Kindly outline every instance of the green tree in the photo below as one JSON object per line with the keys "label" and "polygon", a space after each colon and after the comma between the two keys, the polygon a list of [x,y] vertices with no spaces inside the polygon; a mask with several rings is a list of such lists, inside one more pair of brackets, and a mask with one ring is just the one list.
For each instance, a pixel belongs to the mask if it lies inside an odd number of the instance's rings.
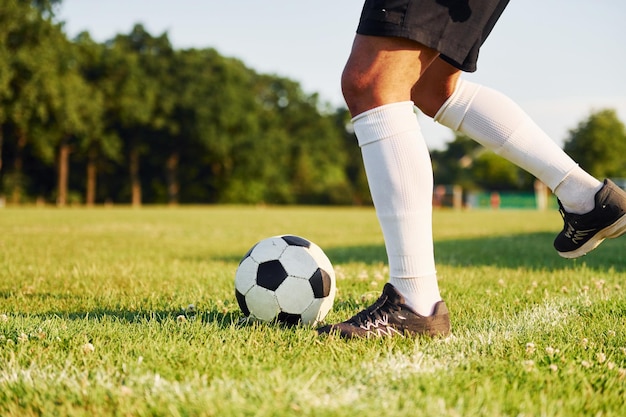
{"label": "green tree", "polygon": [[338,131],[342,133],[343,151],[345,155],[345,161],[344,168],[346,176],[351,188],[350,203],[357,205],[372,204],[372,200],[359,146],[351,121],[351,116],[347,108],[342,107],[335,110],[334,117],[335,126]]}
{"label": "green tree", "polygon": [[[9,1],[0,12],[0,53],[5,54],[7,60],[3,62],[2,81],[4,87],[0,87],[0,105],[2,109],[0,120],[3,125],[3,154],[8,141],[12,149],[12,171],[10,176],[4,175],[3,182],[6,190],[7,182],[12,201],[19,202],[26,186],[25,161],[31,152],[43,161],[44,165],[54,166],[54,151],[50,152],[47,140],[48,129],[45,127],[51,118],[52,106],[59,83],[57,70],[59,62],[57,51],[61,43],[68,42],[61,34],[60,26],[52,21],[52,6],[55,1],[23,2],[15,2]],[[33,171],[37,167],[30,167]],[[30,143],[31,149],[27,149]]]}
{"label": "green tree", "polygon": [[56,159],[57,175],[56,199],[58,205],[63,206],[68,203],[68,188],[70,168],[70,154],[93,134],[98,134],[100,129],[102,115],[100,97],[87,82],[80,70],[80,62],[77,51],[78,46],[68,41],[61,31],[53,31],[48,38],[50,44],[47,50],[52,55],[46,68],[46,82],[42,84],[43,97],[47,112],[47,117],[42,127],[42,132],[37,135],[39,139],[35,141],[40,154],[47,160],[52,158]]}
{"label": "green tree", "polygon": [[141,156],[148,148],[149,144],[145,139],[146,132],[154,121],[155,108],[158,94],[158,81],[148,76],[141,54],[149,54],[153,53],[150,43],[152,37],[145,31],[141,25],[136,25],[129,35],[118,35],[112,40],[107,42],[103,62],[103,76],[102,87],[104,95],[105,109],[105,119],[109,127],[121,138],[127,159],[130,187],[129,192],[132,206],[139,206],[142,202],[142,187],[140,173],[140,164]]}
{"label": "green tree", "polygon": [[624,125],[619,119],[615,110],[611,109],[605,109],[591,113],[587,119],[582,121],[575,129],[570,130],[569,136],[565,141],[564,150],[586,170],[592,175],[599,178],[610,177],[626,177],[626,129]]}
{"label": "green tree", "polygon": [[86,84],[82,89],[83,96],[87,100],[80,100],[84,120],[87,131],[76,132],[77,150],[82,157],[85,168],[85,175],[81,177],[81,182],[84,178],[85,200],[86,205],[91,206],[95,204],[97,193],[97,183],[98,171],[108,161],[119,161],[121,157],[121,142],[118,135],[111,128],[107,129],[105,118],[105,103],[104,90],[106,71],[106,66],[103,62],[105,51],[105,46],[97,43],[92,40],[88,33],[84,32],[78,35],[74,42],[75,58],[81,75]]}
{"label": "green tree", "polygon": [[10,43],[10,39],[15,31],[19,30],[20,20],[15,17],[20,15],[18,6],[16,2],[8,2],[0,11],[0,197],[3,197],[3,179],[4,175],[3,164],[5,157],[3,150],[4,146],[4,128],[8,117],[7,104],[11,100],[12,96],[11,82],[14,76],[14,69],[11,64],[12,58],[12,49]]}

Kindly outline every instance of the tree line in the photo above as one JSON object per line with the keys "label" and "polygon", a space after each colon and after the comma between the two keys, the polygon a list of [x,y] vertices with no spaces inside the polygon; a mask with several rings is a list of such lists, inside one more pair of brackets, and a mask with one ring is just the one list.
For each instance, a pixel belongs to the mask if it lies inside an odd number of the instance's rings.
{"label": "tree line", "polygon": [[38,198],[63,205],[75,201],[91,205],[99,202],[202,203],[317,203],[351,204],[367,198],[350,133],[346,131],[347,112],[322,103],[318,95],[304,93],[297,82],[278,76],[257,73],[238,60],[221,56],[214,48],[174,50],[166,34],[153,36],[140,25],[103,43],[94,42],[87,32],[70,41],[53,15],[55,1],[29,2],[9,1],[0,13],[0,114],[1,192],[10,202],[17,203]]}
{"label": "tree line", "polygon": [[[277,75],[258,73],[239,60],[223,56],[214,49],[175,49],[166,34],[152,35],[140,25],[103,43],[95,42],[86,31],[70,41],[64,32],[62,22],[55,21],[54,10],[61,2],[53,0],[22,1],[7,0],[0,11],[0,196],[15,204],[37,200],[64,205],[72,203],[176,204],[184,203],[357,204],[371,204],[360,155],[353,132],[349,128],[349,114],[345,108],[335,108],[322,101],[317,93],[305,93],[297,82]],[[441,183],[465,183],[469,187],[527,188],[530,179],[510,164],[478,154],[474,143],[458,135],[446,150],[433,152],[435,180]],[[471,164],[460,163],[469,156]]]}

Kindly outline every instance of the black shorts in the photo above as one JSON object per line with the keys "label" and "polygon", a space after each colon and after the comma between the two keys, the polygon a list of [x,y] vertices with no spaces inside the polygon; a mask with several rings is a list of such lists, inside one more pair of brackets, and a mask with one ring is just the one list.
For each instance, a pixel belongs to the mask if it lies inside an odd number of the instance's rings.
{"label": "black shorts", "polygon": [[484,42],[510,0],[366,0],[363,9],[357,31],[360,35],[401,37],[413,40],[438,51],[443,59],[459,69],[468,72],[475,72],[480,47]]}

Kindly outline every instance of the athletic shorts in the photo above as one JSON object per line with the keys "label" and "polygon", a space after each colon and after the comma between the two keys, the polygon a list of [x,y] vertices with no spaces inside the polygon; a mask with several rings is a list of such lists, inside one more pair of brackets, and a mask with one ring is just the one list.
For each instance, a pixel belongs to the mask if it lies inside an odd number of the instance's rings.
{"label": "athletic shorts", "polygon": [[412,40],[439,51],[442,59],[459,69],[468,72],[475,72],[479,50],[510,0],[366,0],[363,9],[357,32],[362,35],[400,37]]}

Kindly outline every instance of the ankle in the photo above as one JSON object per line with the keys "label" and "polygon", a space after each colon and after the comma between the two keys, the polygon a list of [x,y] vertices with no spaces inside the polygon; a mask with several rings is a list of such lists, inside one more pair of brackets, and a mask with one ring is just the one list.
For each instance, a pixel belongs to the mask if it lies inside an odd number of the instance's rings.
{"label": "ankle", "polygon": [[436,274],[417,278],[402,278],[392,277],[389,281],[404,298],[406,304],[422,316],[428,316],[432,315],[436,303],[442,300],[439,289]]}

